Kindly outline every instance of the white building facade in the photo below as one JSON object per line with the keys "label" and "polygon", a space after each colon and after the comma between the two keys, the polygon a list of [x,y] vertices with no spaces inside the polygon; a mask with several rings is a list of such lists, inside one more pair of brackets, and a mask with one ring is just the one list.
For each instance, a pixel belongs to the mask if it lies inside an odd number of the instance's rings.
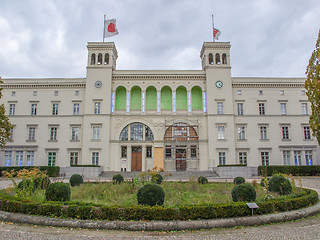
{"label": "white building facade", "polygon": [[3,96],[1,100],[14,127],[12,140],[0,154],[0,166],[38,166],[53,165],[64,167],[75,165],[100,165],[107,171],[144,171],[156,167],[171,171],[213,170],[217,165],[245,165],[253,167],[261,165],[318,165],[320,153],[316,139],[312,136],[309,124],[310,104],[305,93],[304,84],[305,78],[246,78],[231,77],[230,52],[230,43],[224,42],[203,43],[200,55],[202,62],[202,70],[136,70],[116,70],[117,51],[114,43],[88,43],[87,78],[67,79],[2,79]]}

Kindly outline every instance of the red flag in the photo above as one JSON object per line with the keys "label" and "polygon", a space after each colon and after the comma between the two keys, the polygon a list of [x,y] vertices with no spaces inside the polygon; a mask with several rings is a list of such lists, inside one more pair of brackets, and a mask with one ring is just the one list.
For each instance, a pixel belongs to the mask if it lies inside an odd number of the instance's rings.
{"label": "red flag", "polygon": [[118,31],[116,27],[116,19],[108,19],[110,20],[105,20],[104,25],[104,38],[109,37],[110,37],[114,36],[118,34]]}
{"label": "red flag", "polygon": [[217,40],[218,40],[218,36],[219,37],[221,33],[220,30],[217,29],[213,27],[213,38]]}

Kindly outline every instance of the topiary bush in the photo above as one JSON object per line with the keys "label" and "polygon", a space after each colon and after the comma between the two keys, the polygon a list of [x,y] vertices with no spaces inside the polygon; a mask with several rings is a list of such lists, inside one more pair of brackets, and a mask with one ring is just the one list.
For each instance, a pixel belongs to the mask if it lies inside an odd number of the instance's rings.
{"label": "topiary bush", "polygon": [[77,174],[73,174],[70,179],[69,181],[72,187],[73,186],[80,186],[83,182],[83,177],[81,175]]}
{"label": "topiary bush", "polygon": [[291,193],[292,191],[292,186],[289,180],[282,174],[276,174],[270,179],[269,184],[269,191],[278,193],[281,195],[286,195]]}
{"label": "topiary bush", "polygon": [[165,193],[163,189],[158,185],[154,184],[146,184],[138,190],[137,194],[137,198],[138,204],[145,205],[153,206],[156,205],[162,206],[164,202],[165,197]]}
{"label": "topiary bush", "polygon": [[46,190],[45,194],[47,202],[48,201],[69,201],[70,199],[71,192],[70,185],[66,183],[59,182],[55,182],[55,183],[50,184]]}
{"label": "topiary bush", "polygon": [[201,175],[198,179],[198,183],[201,184],[207,184],[208,182],[207,178],[202,176]]}
{"label": "topiary bush", "polygon": [[244,184],[239,184],[235,186],[232,190],[231,195],[232,193],[232,198],[234,202],[252,202],[256,200],[256,191],[254,187],[251,184],[247,183],[242,183]]}
{"label": "topiary bush", "polygon": [[240,176],[236,177],[235,177],[233,181],[234,184],[242,184],[246,182],[244,178],[242,177],[238,177]]}
{"label": "topiary bush", "polygon": [[151,180],[152,182],[157,184],[161,184],[163,180],[163,177],[158,173],[159,174],[152,175],[152,179]]}
{"label": "topiary bush", "polygon": [[121,174],[117,174],[113,176],[113,184],[121,184],[124,180],[123,176]]}

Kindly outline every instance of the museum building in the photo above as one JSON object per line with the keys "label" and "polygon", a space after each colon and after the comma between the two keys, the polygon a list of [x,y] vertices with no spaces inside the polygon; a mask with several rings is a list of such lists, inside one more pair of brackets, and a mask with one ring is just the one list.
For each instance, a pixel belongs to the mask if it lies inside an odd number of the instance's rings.
{"label": "museum building", "polygon": [[219,165],[244,165],[255,167],[262,165],[319,165],[319,148],[316,140],[312,135],[309,125],[310,104],[307,98],[303,78],[287,78],[231,77],[230,52],[230,42],[204,42],[200,54],[202,70],[116,70],[117,52],[114,42],[90,42],[87,46],[88,51],[87,74],[86,78],[2,79],[3,96],[0,100],[6,107],[6,113],[14,127],[12,133],[12,139],[0,153],[0,166],[55,166],[66,167],[77,165],[101,165],[105,171],[143,171],[157,167],[169,171],[198,171],[212,170]]}

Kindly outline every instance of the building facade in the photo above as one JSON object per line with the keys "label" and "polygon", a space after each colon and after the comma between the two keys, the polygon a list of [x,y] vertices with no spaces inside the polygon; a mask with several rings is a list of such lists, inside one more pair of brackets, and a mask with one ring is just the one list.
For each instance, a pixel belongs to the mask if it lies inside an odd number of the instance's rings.
{"label": "building facade", "polygon": [[1,100],[14,127],[11,141],[0,154],[0,166],[54,165],[65,167],[76,165],[100,165],[107,171],[144,171],[156,167],[171,171],[213,170],[218,165],[240,164],[255,167],[261,165],[318,165],[320,153],[316,139],[312,136],[309,124],[310,104],[305,93],[303,78],[259,78],[231,77],[230,52],[230,42],[205,42],[200,53],[202,64],[202,70],[116,70],[117,52],[114,43],[88,43],[87,78],[65,79],[2,79],[3,96]]}

